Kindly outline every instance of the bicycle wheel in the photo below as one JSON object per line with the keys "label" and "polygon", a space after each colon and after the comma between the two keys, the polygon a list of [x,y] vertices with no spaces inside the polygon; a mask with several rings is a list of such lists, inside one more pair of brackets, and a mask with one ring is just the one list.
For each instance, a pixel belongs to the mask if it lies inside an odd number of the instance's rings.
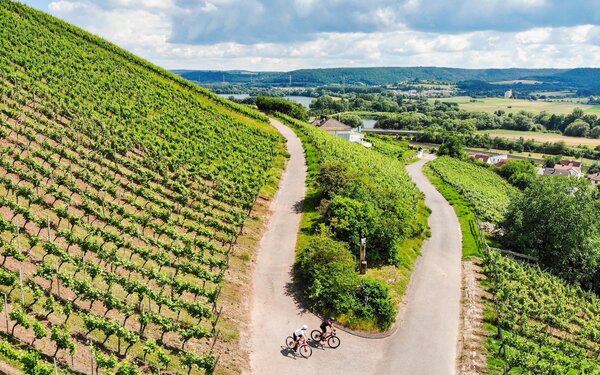
{"label": "bicycle wheel", "polygon": [[301,356],[305,358],[309,358],[312,354],[312,349],[309,345],[305,344],[306,345],[301,346],[299,350]]}
{"label": "bicycle wheel", "polygon": [[293,349],[294,342],[293,338],[290,336],[287,337],[285,342],[287,347],[291,349],[292,347]]}
{"label": "bicycle wheel", "polygon": [[341,342],[339,338],[337,336],[333,335],[329,337],[327,341],[329,347],[334,348],[340,347],[339,346]]}
{"label": "bicycle wheel", "polygon": [[319,330],[313,330],[311,333],[311,337],[313,341],[319,342],[321,339],[321,331]]}

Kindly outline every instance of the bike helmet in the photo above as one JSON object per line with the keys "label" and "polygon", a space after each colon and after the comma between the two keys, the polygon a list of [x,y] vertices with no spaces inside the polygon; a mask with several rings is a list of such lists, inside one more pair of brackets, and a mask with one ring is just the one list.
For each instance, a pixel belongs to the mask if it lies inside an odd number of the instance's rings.
{"label": "bike helmet", "polygon": [[303,325],[302,328],[302,330],[307,330],[308,328],[308,326],[307,325]]}
{"label": "bike helmet", "polygon": [[334,317],[330,317],[329,320],[331,321],[335,321],[336,319]]}

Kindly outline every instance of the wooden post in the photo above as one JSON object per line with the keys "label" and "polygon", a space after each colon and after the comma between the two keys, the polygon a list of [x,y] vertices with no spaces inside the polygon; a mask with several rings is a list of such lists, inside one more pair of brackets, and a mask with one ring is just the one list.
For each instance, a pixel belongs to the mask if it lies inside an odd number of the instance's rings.
{"label": "wooden post", "polygon": [[47,236],[47,241],[50,241],[50,219],[48,215],[47,217],[47,231],[48,229]]}
{"label": "wooden post", "polygon": [[360,243],[360,273],[361,275],[365,275],[367,271],[366,250],[366,238],[361,238]]}
{"label": "wooden post", "polygon": [[59,270],[58,269],[58,264],[56,267],[56,271],[57,287],[57,293],[59,298],[61,298],[60,287],[60,280],[58,274]]}
{"label": "wooden post", "polygon": [[9,332],[9,314],[8,310],[7,297],[6,293],[4,293],[4,308],[6,324],[6,330],[8,334]]}
{"label": "wooden post", "polygon": [[93,375],[94,373],[94,361],[93,346],[91,338],[89,339],[90,353],[90,366],[91,366],[90,370],[90,374]]}
{"label": "wooden post", "polygon": [[58,369],[56,361],[56,358],[53,358],[54,367],[55,373],[55,375],[58,375]]}
{"label": "wooden post", "polygon": [[21,294],[21,302],[23,307],[25,306],[24,301],[24,291],[23,284],[22,273],[22,269],[19,269],[19,279]]}

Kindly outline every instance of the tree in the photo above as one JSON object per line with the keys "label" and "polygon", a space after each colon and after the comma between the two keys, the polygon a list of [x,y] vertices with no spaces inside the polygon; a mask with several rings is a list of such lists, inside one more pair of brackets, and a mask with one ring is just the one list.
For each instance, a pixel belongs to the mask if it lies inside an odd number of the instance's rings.
{"label": "tree", "polygon": [[75,352],[75,346],[71,339],[70,333],[66,326],[63,323],[60,327],[56,326],[52,327],[51,335],[50,339],[56,343],[56,349],[53,355],[55,358],[59,350],[69,350],[69,355],[73,356]]}
{"label": "tree", "polygon": [[580,119],[578,119],[573,122],[566,127],[564,134],[570,136],[585,137],[590,131],[590,125],[586,122]]}
{"label": "tree", "polygon": [[441,156],[446,155],[457,158],[462,158],[464,155],[463,145],[461,140],[458,136],[451,135],[442,143],[438,149],[437,155]]}
{"label": "tree", "polygon": [[591,138],[595,138],[596,139],[600,138],[600,125],[598,125],[596,126],[590,130],[589,135]]}
{"label": "tree", "polygon": [[27,329],[31,326],[29,318],[20,305],[13,305],[9,316],[11,320],[16,321],[12,328],[11,333],[14,337],[14,332],[15,328],[19,325]]}
{"label": "tree", "polygon": [[520,196],[516,197],[509,207],[503,225],[506,232],[504,239],[507,246],[514,250],[538,257],[542,266],[570,282],[579,283],[586,288],[591,288],[593,284],[593,276],[598,270],[600,259],[600,202],[586,181],[572,178],[558,177],[548,177],[535,180]]}
{"label": "tree", "polygon": [[300,120],[304,121],[308,121],[308,111],[301,105],[292,101],[281,98],[270,97],[264,96],[258,96],[256,99],[256,104],[259,109],[264,111],[273,112],[280,112],[287,115]]}
{"label": "tree", "polygon": [[534,163],[529,160],[511,160],[499,168],[498,167],[497,173],[508,181],[508,182],[522,190],[529,186],[532,181],[537,175],[537,171]]}
{"label": "tree", "polygon": [[36,319],[35,318],[32,328],[34,332],[34,338],[31,344],[32,346],[36,339],[37,340],[47,337],[48,334],[46,329],[45,328],[41,323],[41,322]]}

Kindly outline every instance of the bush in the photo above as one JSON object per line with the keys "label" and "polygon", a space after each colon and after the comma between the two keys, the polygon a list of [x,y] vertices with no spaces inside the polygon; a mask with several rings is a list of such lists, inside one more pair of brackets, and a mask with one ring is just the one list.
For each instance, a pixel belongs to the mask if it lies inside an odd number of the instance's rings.
{"label": "bush", "polygon": [[537,171],[534,163],[529,160],[512,160],[497,169],[497,173],[513,185],[522,190],[529,186],[533,180],[537,175]]}
{"label": "bush", "polygon": [[579,120],[576,120],[572,123],[568,125],[564,131],[565,135],[572,136],[583,137],[587,136],[587,135],[590,130],[590,125],[586,122],[582,120],[578,119]]}
{"label": "bush", "polygon": [[593,138],[597,139],[600,138],[600,125],[598,125],[591,129],[591,130],[589,134],[590,137]]}
{"label": "bush", "polygon": [[257,96],[256,99],[256,105],[260,110],[270,112],[279,112],[300,120],[304,121],[308,121],[308,113],[306,109],[301,105],[297,103],[281,98],[270,97],[264,96]]}
{"label": "bush", "polygon": [[456,136],[450,136],[440,145],[438,151],[437,150],[438,155],[442,156],[447,155],[451,157],[458,158],[462,158],[464,154],[463,146],[462,142],[460,138]]}
{"label": "bush", "polygon": [[378,327],[385,330],[394,322],[396,310],[389,295],[389,290],[385,285],[379,282],[359,276],[356,271],[356,261],[345,244],[330,238],[328,231],[323,227],[318,235],[312,238],[306,248],[299,253],[294,274],[297,282],[301,285],[303,296],[312,307],[323,315],[345,315],[355,319],[375,320]]}

